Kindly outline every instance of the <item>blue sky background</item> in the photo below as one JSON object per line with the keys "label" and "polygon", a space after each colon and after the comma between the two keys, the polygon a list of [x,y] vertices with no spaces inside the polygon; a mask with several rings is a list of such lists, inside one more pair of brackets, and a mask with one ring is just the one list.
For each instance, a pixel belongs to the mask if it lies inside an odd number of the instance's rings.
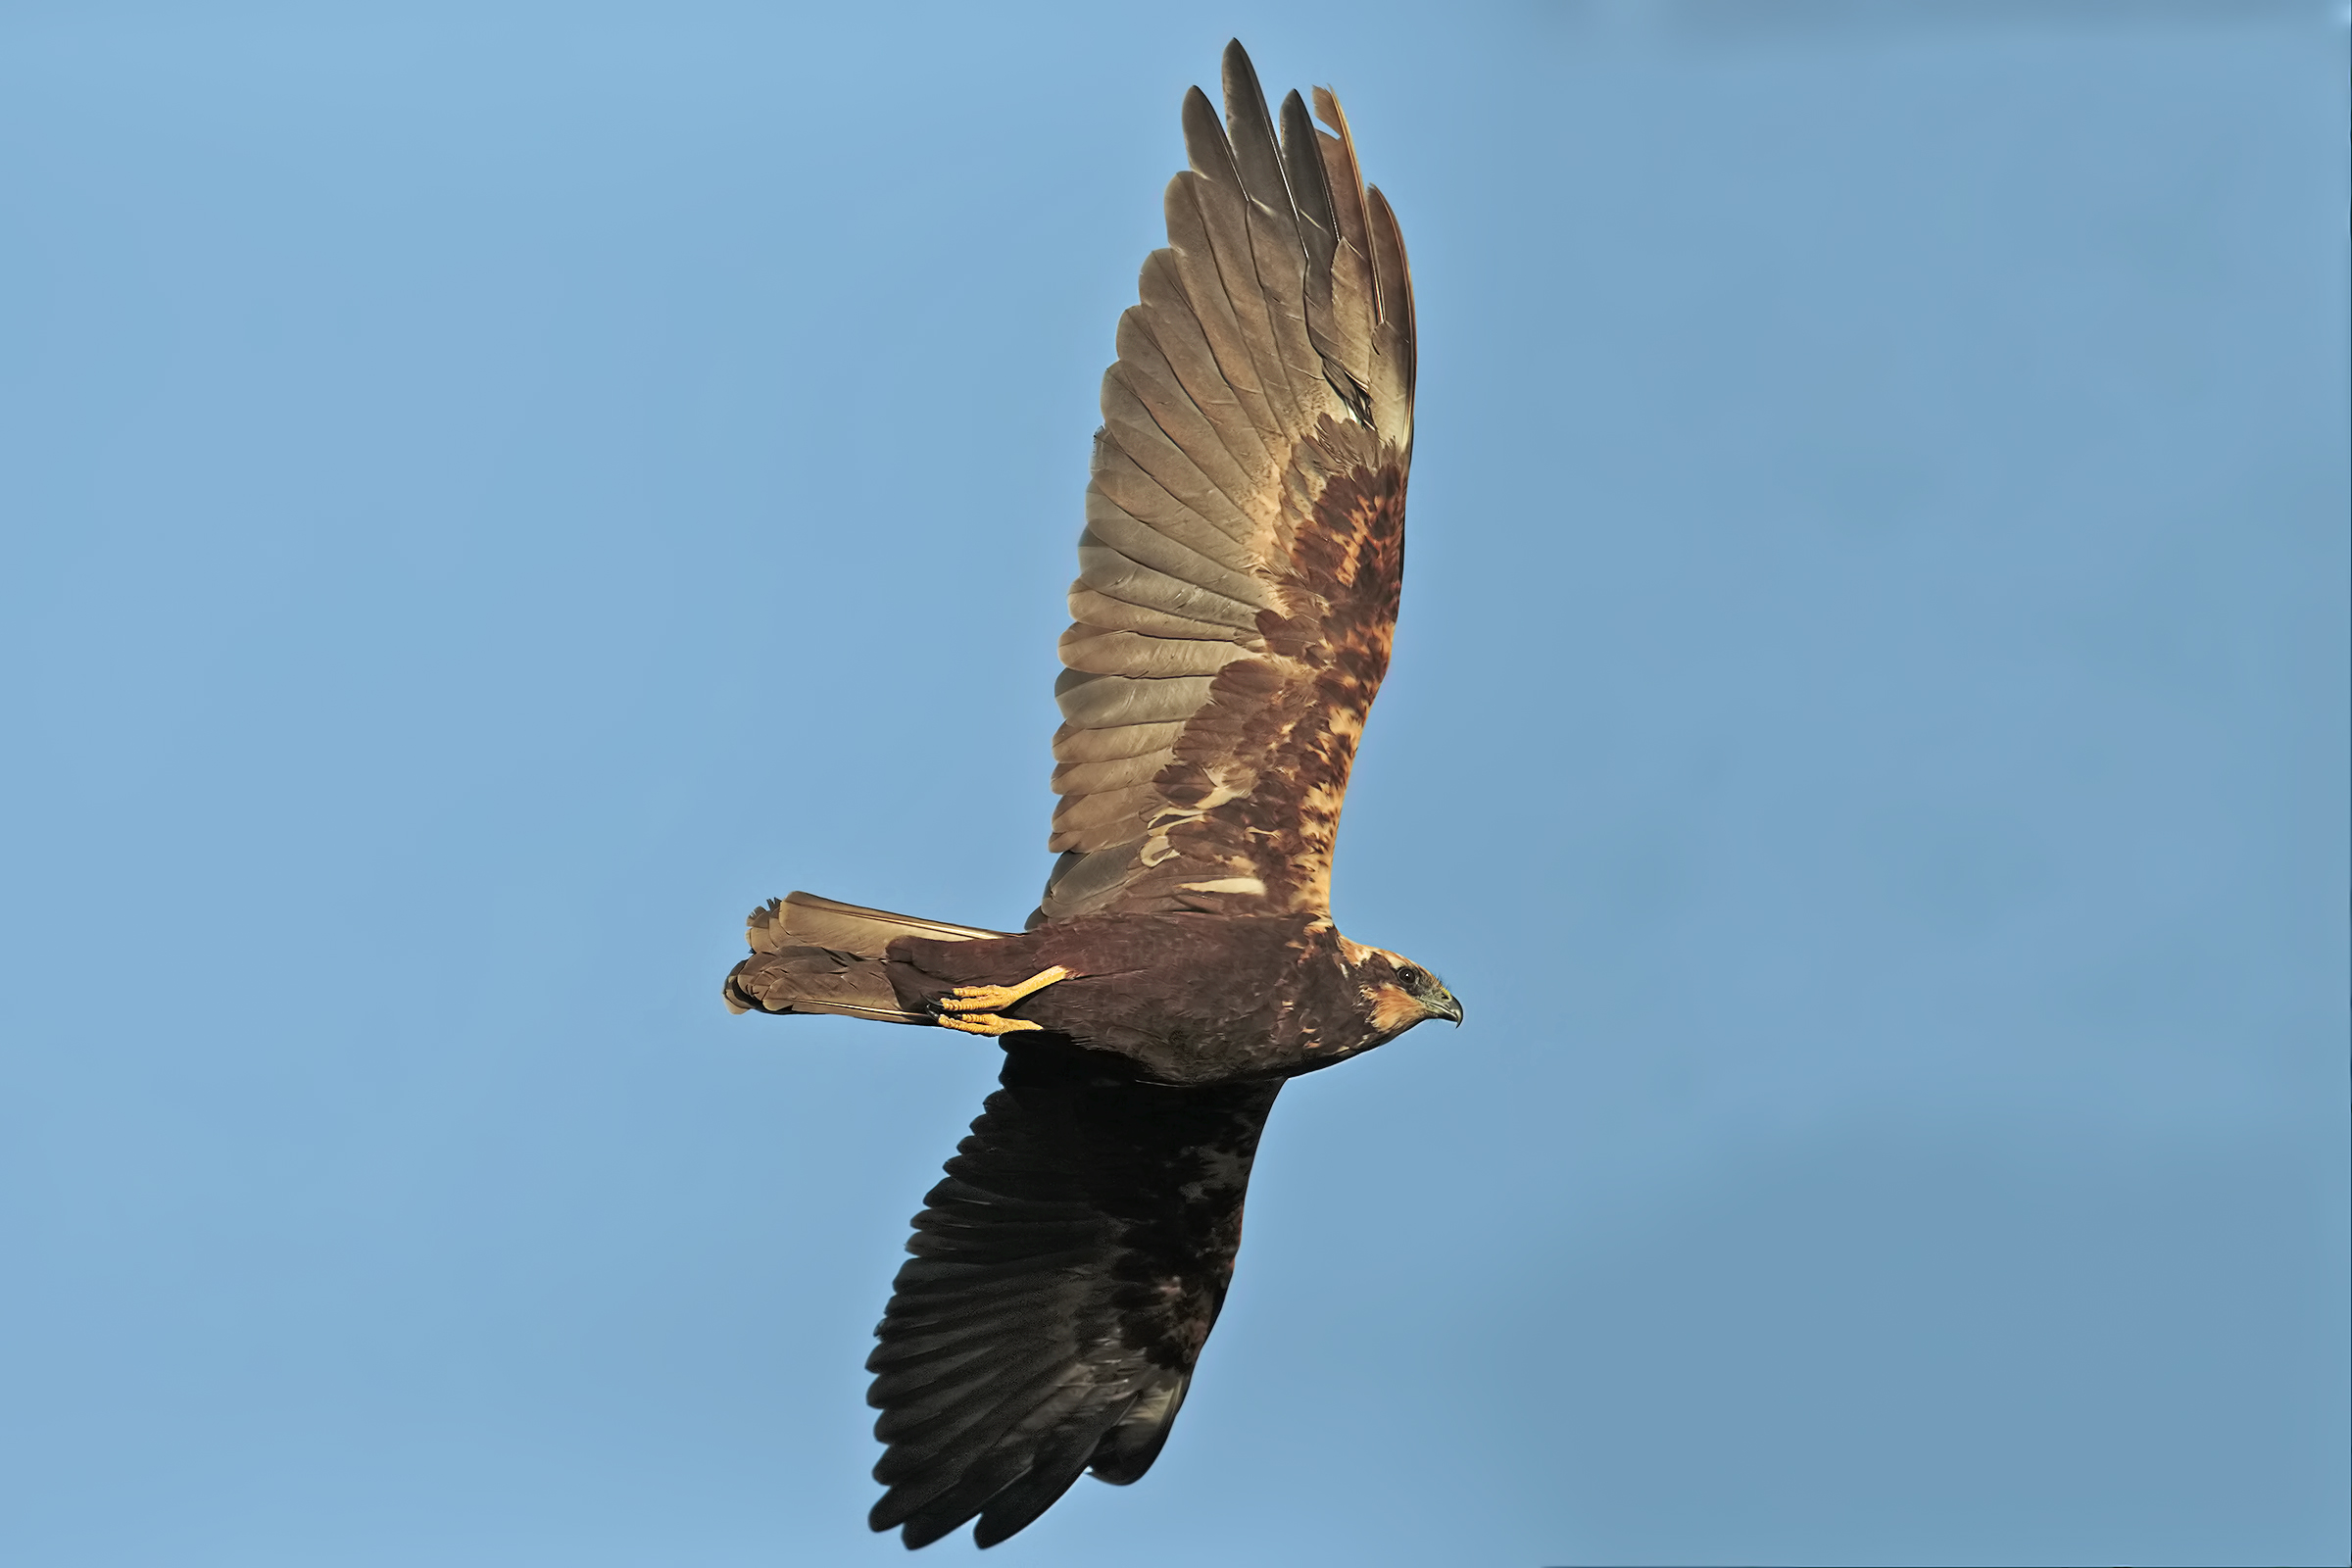
{"label": "blue sky background", "polygon": [[1239,32],[1273,88],[1333,82],[1412,244],[1424,339],[1410,573],[1396,666],[1355,774],[1336,890],[1347,929],[1440,966],[1471,1016],[1295,1087],[1268,1134],[1235,1292],[1169,1450],[1141,1486],[1080,1488],[996,1558],[1005,1564],[2324,1563],[2346,1557],[2347,38],[2340,7],[2301,4],[839,7],[467,4],[10,7],[0,19],[0,1557],[35,1565],[731,1565],[899,1560],[862,1527],[873,1448],[859,1367],[912,1211],[994,1078],[991,1049],[938,1033],[726,1016],[716,994],[752,904],[794,887],[977,923],[1016,924],[1044,877],[1050,692],[1099,377],[1180,153],[1176,105]]}

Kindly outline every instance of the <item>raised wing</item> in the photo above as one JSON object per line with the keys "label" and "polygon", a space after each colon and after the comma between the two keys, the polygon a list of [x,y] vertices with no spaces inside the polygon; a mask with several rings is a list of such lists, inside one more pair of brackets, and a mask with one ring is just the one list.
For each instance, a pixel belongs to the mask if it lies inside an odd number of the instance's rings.
{"label": "raised wing", "polygon": [[1246,1181],[1278,1082],[1177,1090],[1106,1072],[1097,1053],[1013,1039],[1001,1082],[919,1216],[870,1360],[877,1436],[889,1446],[873,1473],[889,1489],[869,1516],[875,1530],[901,1529],[909,1548],[938,1540],[977,1514],[976,1542],[991,1546],[1034,1521],[1087,1470],[1119,1485],[1138,1479],[1156,1458],[1226,1292],[1240,1236]]}
{"label": "raised wing", "polygon": [[1165,199],[1169,243],[1143,267],[1140,303],[1121,317],[1117,362],[1106,374],[1069,632],[1062,638],[1053,848],[1062,853],[1032,924],[1096,912],[1202,909],[1234,913],[1326,911],[1333,842],[1356,744],[1388,662],[1401,574],[1403,511],[1411,443],[1414,344],[1409,270],[1396,220],[1380,191],[1363,187],[1343,113],[1328,90],[1315,90],[1316,115],[1336,133],[1315,130],[1297,92],[1285,99],[1279,139],[1250,60],[1237,42],[1224,55],[1225,127],[1198,88],[1187,96],[1183,120],[1191,168],[1173,178]]}

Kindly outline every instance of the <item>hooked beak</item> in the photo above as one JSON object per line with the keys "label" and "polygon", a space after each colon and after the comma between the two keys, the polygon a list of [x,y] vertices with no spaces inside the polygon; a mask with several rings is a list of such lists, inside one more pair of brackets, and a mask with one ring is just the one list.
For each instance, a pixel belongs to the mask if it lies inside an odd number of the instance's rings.
{"label": "hooked beak", "polygon": [[1459,1027],[1463,1021],[1463,1011],[1460,1002],[1448,991],[1441,990],[1439,998],[1424,1004],[1430,1007],[1432,1017],[1448,1019]]}

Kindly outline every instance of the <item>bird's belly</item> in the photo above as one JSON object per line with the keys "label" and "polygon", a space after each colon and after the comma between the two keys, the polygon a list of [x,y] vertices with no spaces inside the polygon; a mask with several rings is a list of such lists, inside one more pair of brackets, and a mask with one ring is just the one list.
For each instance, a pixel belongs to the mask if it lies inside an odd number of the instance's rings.
{"label": "bird's belly", "polygon": [[1013,985],[1056,965],[1070,974],[1024,997],[1004,1015],[1067,1038],[1082,1048],[1115,1054],[1148,1081],[1189,1085],[1292,1076],[1349,1054],[1339,1008],[1322,1004],[1345,993],[1335,948],[1317,938],[1330,927],[1303,916],[1228,916],[1153,914],[1075,920],[1002,939],[956,943],[903,938],[890,949],[892,983],[906,1006],[935,1006],[960,985]]}

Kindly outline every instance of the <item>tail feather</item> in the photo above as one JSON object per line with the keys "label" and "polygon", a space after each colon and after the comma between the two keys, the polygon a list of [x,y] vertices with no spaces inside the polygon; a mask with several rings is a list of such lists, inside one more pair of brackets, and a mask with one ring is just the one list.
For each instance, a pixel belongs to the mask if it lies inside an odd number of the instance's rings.
{"label": "tail feather", "polygon": [[902,1008],[888,981],[883,956],[891,939],[908,935],[940,940],[971,940],[997,937],[1007,933],[924,919],[842,903],[796,891],[752,911],[746,931],[753,954],[728,974],[722,994],[733,1012],[830,1013],[906,1024],[931,1024],[931,1016]]}
{"label": "tail feather", "polygon": [[794,945],[754,954],[730,971],[722,991],[726,1004],[734,1012],[756,1010],[773,1013],[832,1013],[899,1023],[919,1024],[932,1022],[930,1016],[902,1009],[888,982],[885,961],[822,947]]}
{"label": "tail feather", "polygon": [[747,933],[754,951],[773,951],[762,947],[763,934],[778,947],[791,944],[830,947],[865,957],[882,957],[890,940],[906,935],[942,940],[970,940],[1000,937],[1010,933],[921,918],[847,904],[797,891],[753,912]]}

